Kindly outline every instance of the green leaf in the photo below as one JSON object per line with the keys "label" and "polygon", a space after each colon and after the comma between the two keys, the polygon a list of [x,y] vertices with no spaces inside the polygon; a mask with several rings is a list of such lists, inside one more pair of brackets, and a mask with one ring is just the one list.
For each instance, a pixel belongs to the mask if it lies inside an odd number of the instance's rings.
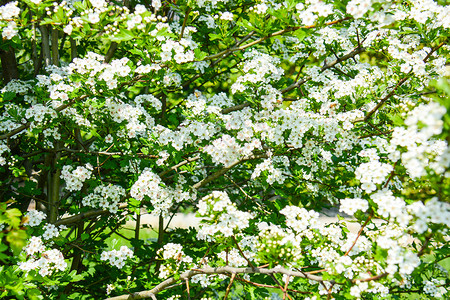
{"label": "green leaf", "polygon": [[82,233],[81,236],[81,238],[83,241],[89,239],[89,234],[87,233]]}
{"label": "green leaf", "polygon": [[3,100],[5,101],[9,101],[15,98],[16,94],[16,93],[8,91],[8,92],[3,93]]}
{"label": "green leaf", "polygon": [[221,39],[224,37],[222,35],[216,34],[210,33],[212,34],[209,34],[210,39],[211,41]]}
{"label": "green leaf", "polygon": [[19,255],[24,246],[26,245],[28,236],[26,232],[26,231],[18,229],[12,229],[8,234],[6,238],[7,242],[9,242],[12,251],[13,251],[14,255]]}
{"label": "green leaf", "polygon": [[21,218],[20,218],[22,214],[19,209],[15,208],[10,209],[6,210],[5,214],[7,219],[9,219],[10,220],[6,222],[15,228],[19,227],[21,220]]}
{"label": "green leaf", "polygon": [[135,38],[135,37],[130,30],[122,29],[119,33],[112,36],[110,40],[115,42],[128,41]]}

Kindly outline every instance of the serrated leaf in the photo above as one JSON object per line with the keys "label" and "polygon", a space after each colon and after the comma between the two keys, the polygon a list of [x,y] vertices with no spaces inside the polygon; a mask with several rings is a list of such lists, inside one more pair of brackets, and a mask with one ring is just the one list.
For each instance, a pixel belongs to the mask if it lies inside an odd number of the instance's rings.
{"label": "serrated leaf", "polygon": [[135,38],[135,37],[130,30],[122,29],[119,33],[111,37],[110,40],[115,42],[128,41]]}
{"label": "serrated leaf", "polygon": [[3,93],[3,100],[5,101],[9,101],[15,98],[16,94],[16,93],[8,91],[8,92]]}

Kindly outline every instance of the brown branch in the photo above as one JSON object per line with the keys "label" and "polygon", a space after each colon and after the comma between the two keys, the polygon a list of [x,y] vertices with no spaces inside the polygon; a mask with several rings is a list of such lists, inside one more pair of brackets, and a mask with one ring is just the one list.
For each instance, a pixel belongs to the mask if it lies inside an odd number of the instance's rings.
{"label": "brown branch", "polygon": [[243,162],[250,160],[262,158],[267,158],[267,155],[256,155],[258,156],[253,156],[249,158],[244,158],[240,160],[238,160],[218,171],[214,173],[203,179],[191,187],[194,189],[197,189],[218,178],[236,166],[242,163]]}
{"label": "brown branch", "polygon": [[231,287],[233,283],[236,276],[236,273],[232,273],[229,285],[227,287],[226,292],[224,298],[224,300],[226,300],[231,289]]}
{"label": "brown branch", "polygon": [[[203,60],[209,60],[221,57],[221,56],[229,53],[243,50],[260,43],[264,41],[273,37],[281,35],[286,33],[295,31],[301,29],[309,29],[317,27],[315,26],[317,25],[313,25],[309,26],[299,26],[289,27],[287,28],[274,33],[269,34],[245,45],[231,48],[222,51],[216,54],[205,57]],[[323,25],[326,26],[333,25],[342,22],[346,20],[352,19],[351,17],[347,17],[342,19],[326,23]]]}
{"label": "brown branch", "polygon": [[[398,88],[402,85],[411,77],[412,71],[410,71],[405,77],[401,79],[391,91],[391,92],[382,99],[378,103],[372,110],[370,110],[364,118],[362,118],[354,120],[355,124],[357,122],[362,122],[360,121],[366,122],[374,113],[378,111],[378,109],[382,107],[386,101],[390,99],[395,93]],[[446,39],[445,41],[441,43],[437,46],[432,49],[423,60],[423,62],[425,62],[430,58],[432,54],[444,45],[447,41]]]}
{"label": "brown branch", "polygon": [[105,56],[104,61],[105,63],[109,63],[112,59],[116,50],[117,50],[118,44],[115,42],[111,42],[111,44]]}
{"label": "brown branch", "polygon": [[375,136],[386,135],[393,132],[395,130],[390,130],[386,131],[378,133],[374,133],[365,135],[358,137],[358,139],[362,139]]}
{"label": "brown branch", "polygon": [[179,38],[180,41],[183,37],[184,31],[186,26],[188,17],[191,10],[191,7],[188,7],[187,11],[186,11],[182,26]]}
{"label": "brown branch", "polygon": [[239,252],[243,258],[247,261],[251,268],[257,269],[256,268],[250,260],[245,256],[236,239],[234,235],[232,237],[233,241],[235,244]]}
{"label": "brown branch", "polygon": [[[262,284],[254,282],[238,277],[237,276],[237,280],[245,283],[253,285],[259,287],[271,288],[276,289],[280,289],[280,286],[275,286],[266,284]],[[287,291],[288,291],[301,294],[312,294],[312,292],[302,291],[297,290],[288,288]]]}
{"label": "brown branch", "polygon": [[364,282],[375,281],[379,279],[381,279],[389,275],[387,274],[389,273],[382,273],[382,274],[375,276],[369,278],[357,279],[352,280],[352,283],[360,282]]}
{"label": "brown branch", "polygon": [[[322,72],[328,69],[332,68],[336,65],[361,53],[365,51],[367,49],[365,48],[359,48],[360,47],[357,48],[351,52],[339,58],[328,64],[324,65],[321,69]],[[291,90],[300,86],[308,81],[312,79],[312,78],[313,77],[309,76],[300,80],[281,90],[281,93],[285,93],[291,91]]]}
{"label": "brown branch", "polygon": [[[29,128],[31,126],[31,122],[28,122],[16,128],[5,134],[1,135],[0,136],[0,140],[6,139],[19,133],[24,130]],[[77,101],[83,100],[89,96],[85,95],[71,100],[67,103],[62,105],[55,109],[56,112],[59,112],[70,106]]]}
{"label": "brown branch", "polygon": [[347,256],[351,251],[357,242],[357,241],[361,235],[364,229],[370,221],[373,215],[373,210],[365,222],[361,227],[359,231],[358,232],[357,236],[354,241],[350,248],[347,251],[344,255],[345,256]]}
{"label": "brown branch", "polygon": [[[321,276],[309,275],[304,273],[290,270],[281,267],[279,268],[268,269],[254,268],[237,268],[226,266],[228,267],[219,267],[217,268],[207,267],[200,269],[193,269],[180,274],[177,278],[173,277],[162,282],[152,289],[146,291],[136,292],[132,294],[108,298],[107,300],[139,299],[152,297],[179,281],[182,281],[190,278],[196,275],[203,274],[215,275],[220,274],[262,274],[266,275],[275,274],[284,274],[293,277],[299,277],[316,281],[321,282],[325,281]],[[329,282],[334,283],[334,280]]]}
{"label": "brown branch", "polygon": [[41,32],[42,49],[41,50],[43,57],[44,62],[44,66],[48,67],[51,63],[51,54],[50,50],[49,33],[48,29],[46,25],[43,25],[39,28]]}
{"label": "brown branch", "polygon": [[10,81],[14,79],[18,79],[19,78],[19,74],[14,49],[12,46],[8,46],[7,45],[6,50],[2,49],[0,49],[0,54],[1,64],[3,76],[3,84],[7,84]]}
{"label": "brown branch", "polygon": [[56,66],[59,66],[59,52],[58,47],[59,33],[57,29],[55,28],[51,28],[51,42],[52,60],[52,64]]}
{"label": "brown branch", "polygon": [[[107,214],[111,212],[107,210],[97,209],[98,210],[93,210],[85,212],[72,216],[64,218],[55,222],[55,226],[62,225],[66,225],[75,223],[84,219],[88,219],[96,217],[100,215]],[[127,207],[127,203],[119,205],[119,209],[122,209]]]}

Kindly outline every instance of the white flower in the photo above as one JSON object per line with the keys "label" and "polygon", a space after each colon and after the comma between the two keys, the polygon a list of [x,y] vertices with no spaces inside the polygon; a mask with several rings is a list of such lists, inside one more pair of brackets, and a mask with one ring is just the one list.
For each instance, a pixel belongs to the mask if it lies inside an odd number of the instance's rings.
{"label": "white flower", "polygon": [[109,133],[105,138],[105,143],[108,143],[109,144],[113,142],[113,138]]}
{"label": "white flower", "polygon": [[72,33],[73,27],[71,24],[69,24],[65,26],[63,31],[68,35],[70,35]]}

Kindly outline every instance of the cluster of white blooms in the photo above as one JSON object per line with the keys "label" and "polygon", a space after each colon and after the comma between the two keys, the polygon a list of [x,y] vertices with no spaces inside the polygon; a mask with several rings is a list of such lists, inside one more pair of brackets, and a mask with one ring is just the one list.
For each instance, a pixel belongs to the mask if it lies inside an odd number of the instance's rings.
{"label": "cluster of white blooms", "polygon": [[[377,206],[377,213],[385,218],[397,218],[397,221],[401,221],[402,218],[409,218],[404,215],[405,209],[405,201],[398,197],[393,196],[392,191],[385,189],[376,192],[370,196],[371,198]],[[406,223],[402,221],[401,223]],[[408,219],[406,222],[407,223]]]}
{"label": "cluster of white blooms", "polygon": [[66,184],[65,188],[69,191],[77,191],[81,190],[82,186],[85,181],[91,177],[93,169],[92,165],[88,163],[84,166],[79,166],[74,170],[74,166],[67,165],[63,166],[60,177],[64,180]]}
{"label": "cluster of white blooms", "polygon": [[254,139],[254,142],[248,143],[244,146],[242,146],[237,142],[235,138],[229,135],[223,135],[221,138],[214,140],[211,144],[204,147],[203,151],[211,156],[213,162],[222,164],[226,166],[237,161],[242,158],[251,154],[254,149],[261,146],[260,142]]}
{"label": "cluster of white blooms", "polygon": [[445,280],[439,280],[434,278],[430,280],[426,280],[423,282],[424,286],[423,289],[424,293],[425,293],[433,297],[440,298],[444,296],[448,291],[445,287]]}
{"label": "cluster of white blooms", "polygon": [[186,107],[189,108],[188,113],[195,115],[205,115],[212,113],[217,115],[222,116],[221,112],[221,108],[232,106],[233,102],[225,93],[219,93],[212,96],[208,98],[199,91],[195,91],[195,92],[187,97]]}
{"label": "cluster of white blooms", "polygon": [[170,157],[170,155],[167,151],[163,150],[164,151],[160,151],[158,155],[160,157],[157,161],[156,164],[159,166],[163,165],[166,160]]}
{"label": "cluster of white blooms", "polygon": [[351,0],[347,5],[347,13],[351,14],[353,17],[358,18],[362,18],[365,13],[370,9],[371,9],[372,4],[372,0]]}
{"label": "cluster of white blooms", "polygon": [[61,230],[63,230],[67,228],[63,225],[61,225],[58,227],[53,224],[47,223],[49,224],[45,224],[43,228],[45,231],[42,235],[42,236],[44,240],[48,240],[58,236]]}
{"label": "cluster of white blooms", "polygon": [[301,233],[308,228],[317,229],[319,226],[319,213],[312,210],[308,210],[295,206],[287,206],[281,210],[280,213],[286,216],[286,225],[293,229],[296,233]]}
{"label": "cluster of white blooms", "polygon": [[333,13],[333,4],[326,4],[325,2],[317,0],[310,0],[305,3],[310,4],[306,6],[302,3],[297,3],[296,8],[299,14],[298,16],[301,21],[301,23],[307,26],[313,25],[318,17],[326,17]]}
{"label": "cluster of white blooms", "polygon": [[203,0],[197,0],[193,2],[200,8],[205,8],[206,11],[209,11],[215,8],[216,8],[219,3],[227,3],[231,1],[229,0],[215,0],[211,1]]}
{"label": "cluster of white blooms", "polygon": [[229,265],[229,266],[234,267],[247,266],[248,264],[247,258],[248,259],[252,259],[252,256],[256,256],[253,252],[245,250],[243,252],[246,258],[242,257],[240,253],[237,249],[233,249],[230,251],[223,251],[218,254],[217,257]]}
{"label": "cluster of white blooms", "polygon": [[268,173],[266,178],[267,182],[267,183],[272,184],[276,182],[282,185],[286,178],[286,177],[281,170],[274,167],[272,159],[271,160],[270,158],[265,160],[261,163],[257,165],[256,166],[251,176],[251,179],[254,179],[260,176],[261,172],[267,171],[266,172]]}
{"label": "cluster of white blooms", "polygon": [[210,287],[213,282],[212,276],[208,276],[207,274],[200,274],[194,276],[190,279],[192,283],[198,283],[204,288]]}
{"label": "cluster of white blooms", "polygon": [[296,234],[289,229],[284,229],[277,225],[262,222],[258,224],[259,233],[258,236],[258,242],[256,247],[260,255],[269,256],[269,259],[274,259],[278,260],[281,259],[295,262],[301,259],[302,255],[302,248],[300,244],[302,240],[301,236]]}
{"label": "cluster of white blooms", "polygon": [[14,79],[10,81],[0,90],[2,93],[9,92],[25,95],[27,93],[31,90],[32,90],[32,86],[29,81],[23,81],[19,79]]}
{"label": "cluster of white blooms", "polygon": [[132,250],[126,246],[121,246],[119,250],[103,251],[100,259],[103,261],[109,261],[110,264],[120,269],[124,266],[126,261],[129,258],[133,258],[134,254]]}
{"label": "cluster of white blooms", "polygon": [[117,185],[109,184],[107,185],[98,185],[91,194],[83,198],[82,203],[84,206],[97,207],[110,211],[112,213],[116,213],[118,209],[120,199],[125,195],[125,189]]}
{"label": "cluster of white blooms", "polygon": [[175,72],[168,71],[164,77],[163,78],[163,83],[165,86],[169,86],[173,85],[176,86],[180,86],[182,79],[181,75]]}
{"label": "cluster of white blooms", "polygon": [[64,271],[67,267],[67,263],[66,263],[62,254],[59,250],[55,249],[46,250],[40,237],[32,236],[28,244],[24,249],[24,250],[30,258],[24,262],[19,262],[19,268],[24,271],[28,272],[32,270],[36,270],[42,276],[46,276],[50,275],[55,271]]}
{"label": "cluster of white blooms", "polygon": [[428,223],[443,224],[450,228],[450,204],[443,202],[439,201],[437,197],[434,197],[428,201],[424,203],[418,201],[411,204],[407,206],[407,210],[417,218],[412,222],[411,226],[414,231],[421,234],[428,230]]}
{"label": "cluster of white blooms", "polygon": [[242,67],[244,75],[238,77],[234,84],[232,85],[231,89],[232,93],[241,92],[248,88],[253,92],[253,86],[257,84],[269,84],[273,81],[278,81],[284,73],[283,69],[277,66],[280,62],[280,60],[271,56],[267,54],[252,50],[244,53],[244,57],[247,59],[244,63]]}
{"label": "cluster of white blooms", "polygon": [[178,183],[174,188],[168,187],[164,184],[159,176],[151,171],[149,168],[145,168],[131,188],[130,193],[132,197],[139,201],[143,200],[146,195],[149,199],[153,206],[153,210],[150,214],[159,215],[161,214],[166,215],[173,204],[173,202],[180,202],[191,198],[191,193],[183,191],[182,183]]}
{"label": "cluster of white blooms", "polygon": [[395,247],[388,250],[388,255],[385,262],[389,265],[386,268],[386,273],[393,274],[397,272],[402,276],[409,275],[413,272],[415,268],[419,266],[421,262],[419,257],[415,253],[410,250],[399,247]]}
{"label": "cluster of white blooms", "polygon": [[44,120],[48,119],[50,120],[57,117],[57,113],[56,112],[53,108],[45,106],[41,104],[35,104],[26,110],[25,117],[25,118],[29,120],[32,119],[33,121],[32,126],[30,127],[34,127],[34,125],[45,125],[45,124]]}
{"label": "cluster of white blooms", "polygon": [[20,8],[17,6],[19,2],[15,1],[14,2],[10,2],[0,7],[0,29],[2,32],[2,37],[7,40],[11,39],[18,34],[17,25],[14,19],[18,17],[20,13]]}
{"label": "cluster of white blooms", "polygon": [[175,62],[179,64],[188,62],[193,61],[195,57],[193,49],[197,48],[197,44],[189,39],[183,38],[179,41],[176,41],[169,39],[164,42],[161,46],[162,51],[160,54],[161,62],[165,62],[170,60],[173,58]]}
{"label": "cluster of white blooms", "polygon": [[444,107],[434,102],[420,105],[410,112],[405,121],[406,128],[400,127],[395,128],[390,142],[393,147],[391,151],[396,151],[398,147],[405,147],[406,151],[401,154],[401,160],[407,171],[412,178],[425,176],[427,168],[431,168],[436,174],[442,174],[450,165],[450,149],[445,141],[440,140],[436,141],[431,140],[432,137],[441,133],[443,128],[443,123],[442,118],[446,111]]}
{"label": "cluster of white blooms", "polygon": [[355,175],[356,179],[360,180],[362,189],[369,193],[376,190],[376,184],[382,184],[385,180],[386,176],[391,172],[392,172],[393,168],[390,164],[382,163],[377,160],[373,160],[367,163],[363,163],[358,166],[355,171]]}
{"label": "cluster of white blooms", "polygon": [[355,198],[351,199],[347,198],[345,199],[340,200],[340,211],[351,216],[353,216],[354,213],[359,210],[363,212],[366,212],[369,207],[368,201],[364,199],[359,198]]}
{"label": "cluster of white blooms", "polygon": [[410,12],[407,14],[408,18],[414,19],[416,21],[424,25],[428,20],[431,20],[431,24],[430,24],[432,28],[440,27],[449,28],[450,26],[450,5],[442,6],[434,1],[430,0],[414,0],[410,2],[412,4]]}
{"label": "cluster of white blooms", "polygon": [[251,213],[240,211],[236,208],[236,204],[232,203],[226,192],[215,191],[201,199],[198,204],[198,216],[203,219],[196,237],[202,240],[213,241],[215,235],[222,235],[226,237],[229,237],[235,234],[235,232],[243,230],[249,226],[249,221],[253,216]]}
{"label": "cluster of white blooms", "polygon": [[187,265],[187,266],[191,266],[193,260],[190,256],[186,255],[183,251],[183,247],[179,244],[172,243],[168,243],[156,252],[163,259],[164,263],[160,267],[159,274],[159,278],[166,278],[173,274],[174,272],[179,271],[183,263]]}
{"label": "cluster of white blooms", "polygon": [[157,110],[161,110],[161,105],[162,107],[161,101],[159,100],[154,96],[150,94],[143,94],[145,95],[140,95],[135,98],[134,101],[136,104],[137,105],[141,105],[141,107],[143,103],[148,103]]}
{"label": "cluster of white blooms", "polygon": [[33,255],[33,254],[45,251],[45,247],[40,237],[32,236],[29,241],[29,242],[25,248],[24,247],[24,251],[28,254],[26,255]]}
{"label": "cluster of white blooms", "polygon": [[26,216],[28,220],[27,225],[32,227],[37,226],[39,226],[42,221],[47,217],[45,213],[41,211],[35,210],[30,210],[32,211],[28,211],[25,216]]}
{"label": "cluster of white blooms", "polygon": [[1,155],[5,153],[10,151],[9,147],[3,142],[0,142],[0,162],[0,166],[2,166],[6,164],[6,159],[3,157]]}
{"label": "cluster of white blooms", "polygon": [[109,284],[107,285],[106,294],[109,295],[115,288],[115,286],[113,284]]}
{"label": "cluster of white blooms", "polygon": [[126,122],[124,132],[118,132],[118,136],[125,136],[130,138],[134,138],[138,135],[146,135],[146,130],[152,128],[154,125],[154,120],[143,107],[139,103],[135,106],[125,103],[123,103],[109,99],[106,99],[106,107],[113,121],[119,123]]}

